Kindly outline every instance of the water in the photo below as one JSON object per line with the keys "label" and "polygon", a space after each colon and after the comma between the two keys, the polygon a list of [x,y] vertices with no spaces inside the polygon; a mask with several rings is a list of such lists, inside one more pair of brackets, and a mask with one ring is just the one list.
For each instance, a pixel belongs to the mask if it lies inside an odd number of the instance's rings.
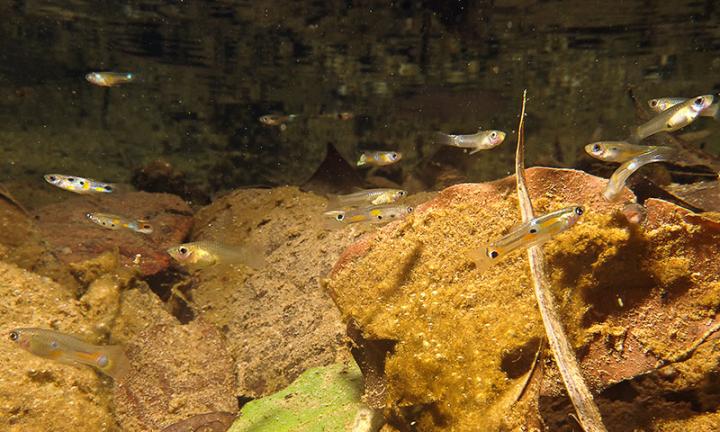
{"label": "water", "polygon": [[[470,158],[432,144],[430,134],[437,130],[470,134],[480,127],[515,131],[521,89],[529,89],[529,163],[572,167],[593,135],[621,139],[636,119],[625,90],[631,84],[642,99],[666,95],[693,95],[718,90],[720,83],[712,77],[720,70],[718,13],[712,1],[690,1],[663,6],[628,0],[610,6],[605,2],[403,2],[297,2],[165,2],[17,1],[3,3],[1,82],[3,181],[31,181],[47,171],[75,172],[126,183],[137,168],[159,157],[170,162],[208,197],[221,190],[249,184],[303,184],[322,161],[327,143],[333,143],[350,162],[356,159],[358,149],[384,147],[402,151],[406,157],[396,181],[418,171],[434,157],[451,161],[471,180],[488,180],[511,171],[512,145]],[[89,84],[81,77],[91,70],[130,70],[141,78],[137,84],[105,90]],[[306,116],[283,132],[259,124],[258,116],[275,111]],[[350,122],[320,120],[311,116],[332,111],[352,111],[356,118]],[[720,150],[716,139],[709,138],[706,146]]]}
{"label": "water", "polygon": [[[452,316],[472,317],[466,331],[484,336],[481,355],[462,342],[455,367],[476,355],[489,373],[467,381],[450,369],[438,366],[456,391],[448,391],[470,422],[485,414],[476,407],[504,407],[498,395],[529,369],[543,334],[539,317],[525,319],[536,311],[523,260],[509,260],[515,270],[495,272],[497,292],[484,289],[469,263],[456,262],[466,249],[508,231],[517,216],[512,183],[486,201],[453,202],[454,220],[427,218],[370,251],[384,259],[334,282],[338,290],[332,300],[321,283],[347,248],[375,226],[326,231],[314,218],[326,210],[324,198],[278,186],[291,185],[317,192],[351,192],[352,186],[405,188],[411,193],[407,206],[415,206],[450,184],[494,180],[513,174],[517,123],[523,90],[527,89],[526,165],[580,168],[607,176],[613,169],[588,157],[582,149],[591,141],[624,139],[641,120],[628,93],[630,88],[641,102],[661,96],[692,96],[720,92],[720,9],[714,0],[680,0],[675,2],[554,0],[438,1],[181,1],[5,0],[0,3],[0,193],[10,192],[32,216],[0,214],[0,295],[8,306],[6,326],[40,327],[78,333],[91,343],[137,344],[127,353],[148,377],[132,383],[125,395],[111,395],[111,385],[81,371],[66,381],[83,390],[77,406],[98,408],[96,413],[74,416],[67,430],[82,430],[89,418],[103,425],[87,429],[117,431],[121,426],[162,418],[162,426],[196,415],[232,419],[245,402],[281,389],[308,368],[334,362],[345,351],[346,329],[338,311],[340,294],[348,296],[343,315],[357,307],[369,321],[391,310],[439,355],[457,334]],[[662,241],[685,253],[697,244],[707,267],[718,223],[702,222],[698,242],[682,236],[692,220],[674,225],[654,213],[658,236],[651,241],[625,226],[620,212],[601,201],[593,202],[574,235],[548,254],[556,282],[572,285],[561,299],[563,319],[577,341],[602,333],[622,348],[633,309],[650,298],[658,308],[680,297],[674,318],[686,325],[677,340],[695,340],[718,296],[693,297],[717,270],[691,267]],[[612,426],[622,425],[622,403],[638,428],[655,426],[654,419],[691,418],[681,403],[716,410],[715,391],[692,384],[670,388],[637,379],[616,385],[609,377],[598,390],[601,409]],[[9,407],[1,416],[22,426],[27,419],[51,419],[64,405],[67,391],[46,395],[38,383],[62,381],[66,369],[43,369],[49,362],[33,363],[32,372],[11,356],[9,384],[30,388],[28,400],[0,391]],[[248,247],[253,258],[264,256],[268,266],[260,270],[211,268],[196,272],[169,265],[166,249],[187,241],[217,240]],[[116,194],[63,203],[76,197],[45,184],[43,174],[71,174],[181,197],[116,199]],[[473,134],[480,128],[507,131],[505,144],[473,155],[432,142],[434,132]],[[438,393],[408,396],[411,407],[398,410],[395,424],[443,424],[455,406],[434,400]],[[125,212],[129,218],[149,218],[156,229],[150,238],[137,233],[102,232],[83,218],[88,211]],[[540,416],[562,430],[573,430],[558,379],[541,400]],[[688,144],[714,157],[720,153],[717,121],[703,118],[685,130],[706,134]],[[361,150],[401,151],[402,162],[374,171],[354,167]],[[83,78],[90,71],[129,71],[138,77],[130,84],[109,88],[94,86]],[[631,345],[646,363],[607,376],[624,378],[651,371],[660,358],[640,342]],[[258,117],[273,113],[298,115],[282,129],[262,124]],[[314,176],[328,155],[343,158],[321,177]],[[382,354],[392,351],[396,341],[384,336],[373,341]],[[120,266],[112,257],[86,264],[106,250],[118,250]],[[592,200],[580,187],[557,196]],[[52,279],[30,279],[5,261]],[[554,190],[538,205],[561,208]],[[665,336],[661,317],[643,329]],[[389,334],[401,327],[388,320],[377,325]],[[383,398],[386,377],[379,377],[375,399]],[[643,416],[645,391],[655,411]],[[675,341],[654,345],[646,344],[673,352]],[[203,382],[207,370],[217,372],[217,381]],[[184,360],[164,365],[170,351]],[[167,325],[161,333],[146,330],[158,322]],[[170,400],[176,389],[191,402]],[[642,198],[659,192],[645,183]],[[144,400],[163,400],[149,411]],[[396,295],[395,279],[409,295]],[[347,111],[352,119],[326,118]],[[599,341],[592,354],[607,353]],[[399,374],[412,368],[394,363]],[[15,346],[0,355],[17,356]],[[418,356],[405,350],[410,365]],[[37,397],[48,403],[36,410]],[[406,309],[421,311],[409,319]]]}

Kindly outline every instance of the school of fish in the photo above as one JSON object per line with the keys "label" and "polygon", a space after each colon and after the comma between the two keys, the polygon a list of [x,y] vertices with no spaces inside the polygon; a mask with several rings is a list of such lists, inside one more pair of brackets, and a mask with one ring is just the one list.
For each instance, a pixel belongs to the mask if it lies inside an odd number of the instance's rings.
{"label": "school of fish", "polygon": [[[609,201],[617,199],[630,176],[646,164],[671,161],[678,157],[678,151],[672,147],[641,145],[640,141],[662,132],[674,132],[691,124],[699,117],[718,119],[718,104],[714,95],[701,95],[693,98],[663,97],[649,100],[648,104],[655,116],[632,130],[628,138],[621,141],[601,141],[585,145],[584,150],[592,157],[605,162],[621,164],[611,177],[602,196]],[[53,330],[36,328],[18,328],[10,332],[9,338],[21,348],[37,356],[69,364],[90,366],[117,380],[123,379],[131,368],[122,347],[113,345],[94,345],[76,337]],[[579,204],[552,211],[519,225],[467,252],[467,257],[480,272],[518,251],[548,242],[575,225],[586,210]],[[341,229],[354,225],[378,225],[400,220],[413,214],[415,208],[403,202],[409,195],[406,190],[387,188],[359,190],[329,197],[327,207],[322,215],[324,225],[329,229]],[[211,241],[199,241],[176,245],[167,249],[168,255],[188,270],[219,265],[240,265],[260,270],[266,265],[261,249],[253,245],[229,245]],[[505,141],[506,133],[496,129],[480,130],[471,134],[451,134],[435,131],[433,140],[435,144],[462,149],[470,155],[497,147]],[[142,215],[122,215],[100,212],[86,213],[88,221],[108,230],[123,230],[149,236],[155,231],[150,221]],[[55,187],[78,194],[108,194],[117,192],[118,185],[75,175],[46,174],[44,180]],[[403,153],[390,149],[368,149],[360,152],[355,166],[385,169],[403,160]],[[88,82],[100,87],[110,88],[137,82],[137,74],[126,72],[91,72],[84,77]],[[304,116],[274,112],[258,117],[261,124],[283,130]],[[645,217],[644,206],[627,202],[622,211],[630,223],[641,224]],[[323,112],[309,118],[346,121],[355,118],[354,112]]]}

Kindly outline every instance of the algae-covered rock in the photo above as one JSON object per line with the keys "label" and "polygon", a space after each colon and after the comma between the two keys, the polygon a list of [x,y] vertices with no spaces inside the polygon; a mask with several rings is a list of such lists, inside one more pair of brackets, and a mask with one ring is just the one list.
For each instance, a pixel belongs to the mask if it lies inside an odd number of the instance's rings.
{"label": "algae-covered rock", "polygon": [[30,431],[118,431],[112,412],[109,389],[112,384],[109,379],[99,374],[91,368],[63,364],[35,356],[17,346],[7,336],[12,328],[23,327],[53,328],[68,333],[76,334],[92,342],[98,342],[93,335],[91,323],[83,317],[81,305],[72,297],[70,290],[44,277],[39,276],[12,265],[0,262],[0,317],[0,361],[3,369],[0,378],[0,430],[21,432]]}
{"label": "algae-covered rock", "polygon": [[[525,419],[512,417],[509,411],[495,412],[507,396],[528,371],[544,333],[529,280],[526,254],[518,251],[481,274],[467,256],[467,251],[505,234],[519,219],[514,177],[490,183],[457,185],[444,190],[433,200],[418,208],[415,215],[349,247],[336,265],[328,286],[345,318],[354,322],[371,344],[387,347],[388,356],[381,373],[384,380],[369,389],[399,424],[416,422],[417,430],[492,430],[525,425]],[[543,246],[547,256],[548,272],[565,326],[578,353],[585,376],[595,391],[655,369],[660,362],[673,362],[712,326],[718,297],[711,301],[707,291],[717,292],[719,232],[684,218],[688,212],[664,201],[651,200],[647,203],[648,217],[644,226],[631,225],[620,213],[622,204],[607,203],[600,197],[607,181],[578,171],[535,168],[527,170],[529,191],[538,215],[573,204],[584,204],[586,211],[577,225]],[[544,367],[543,395],[561,396],[562,385],[551,362]],[[611,410],[611,406],[600,399],[601,411]],[[620,203],[633,197],[626,191]],[[567,415],[562,410],[562,423],[567,425]]]}
{"label": "algae-covered rock", "polygon": [[[250,402],[243,407],[238,419],[227,432],[292,432],[351,431],[359,411],[363,409],[363,405],[360,401],[363,385],[360,371],[353,361],[348,364],[337,364],[309,369],[301,375],[288,387],[269,396]],[[369,432],[374,429],[363,429],[362,432]]]}
{"label": "algae-covered rock", "polygon": [[323,228],[321,214],[325,210],[326,200],[314,194],[301,192],[296,188],[237,190],[198,212],[192,239],[197,240],[210,240],[256,248],[256,253],[265,256],[266,264],[263,269],[254,270],[244,266],[216,266],[195,272],[196,282],[191,293],[196,314],[222,329],[235,360],[238,379],[237,395],[257,397],[282,389],[307,368],[333,363],[346,352],[344,345],[344,329],[338,312],[328,295],[319,285],[320,277],[327,273],[343,249],[361,234],[374,228],[359,226],[330,231]]}
{"label": "algae-covered rock", "polygon": [[195,321],[187,325],[158,325],[145,330],[127,345],[127,355],[133,368],[127,380],[114,387],[116,413],[124,431],[155,431],[193,416],[210,412],[236,412],[237,400],[234,395],[235,379],[233,372],[233,362],[218,331],[213,327],[200,321]]}

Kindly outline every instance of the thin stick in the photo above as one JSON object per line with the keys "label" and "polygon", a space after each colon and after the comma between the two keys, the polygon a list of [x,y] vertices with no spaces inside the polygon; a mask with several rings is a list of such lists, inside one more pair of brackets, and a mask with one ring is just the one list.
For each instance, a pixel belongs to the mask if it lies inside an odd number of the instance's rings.
{"label": "thin stick", "polygon": [[684,361],[690,358],[697,349],[712,335],[720,330],[720,323],[716,323],[715,325],[710,328],[697,340],[687,349],[682,352],[676,354],[672,356],[665,361],[662,362],[662,364],[672,363]]}
{"label": "thin stick", "polygon": [[[583,378],[573,350],[562,327],[550,288],[550,284],[545,274],[545,260],[541,249],[537,246],[528,247],[529,261],[536,298],[543,321],[547,338],[555,360],[564,382],[569,396],[578,415],[579,423],[586,432],[607,432],[598,409],[594,402],[593,397]],[[527,222],[535,216],[527,188],[524,167],[524,122],[527,90],[524,90],[522,108],[518,130],[518,139],[516,157],[516,167],[517,189],[523,222]]]}

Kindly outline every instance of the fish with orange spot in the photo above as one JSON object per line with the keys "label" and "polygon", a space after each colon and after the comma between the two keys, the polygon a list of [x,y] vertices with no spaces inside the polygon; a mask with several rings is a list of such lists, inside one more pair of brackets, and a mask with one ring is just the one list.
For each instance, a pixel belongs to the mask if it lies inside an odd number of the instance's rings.
{"label": "fish with orange spot", "polygon": [[557,235],[573,226],[584,212],[584,208],[580,206],[570,206],[535,218],[516,227],[503,237],[469,253],[469,257],[474,261],[478,269],[482,271],[486,269],[491,265],[518,249],[524,249],[547,242]]}
{"label": "fish with orange spot", "polygon": [[88,82],[101,87],[112,87],[133,82],[136,80],[136,75],[129,72],[92,72],[85,75],[85,77]]}
{"label": "fish with orange spot", "polygon": [[10,339],[23,349],[37,356],[48,359],[68,364],[78,365],[87,365],[93,367],[116,380],[124,378],[131,368],[123,348],[118,345],[103,346],[91,344],[73,336],[52,330],[36,328],[19,328],[11,331],[9,335]]}
{"label": "fish with orange spot", "polygon": [[89,220],[105,228],[112,230],[126,229],[145,234],[150,234],[153,232],[153,228],[147,220],[141,219],[133,219],[113,214],[105,213],[87,213],[86,216]]}

